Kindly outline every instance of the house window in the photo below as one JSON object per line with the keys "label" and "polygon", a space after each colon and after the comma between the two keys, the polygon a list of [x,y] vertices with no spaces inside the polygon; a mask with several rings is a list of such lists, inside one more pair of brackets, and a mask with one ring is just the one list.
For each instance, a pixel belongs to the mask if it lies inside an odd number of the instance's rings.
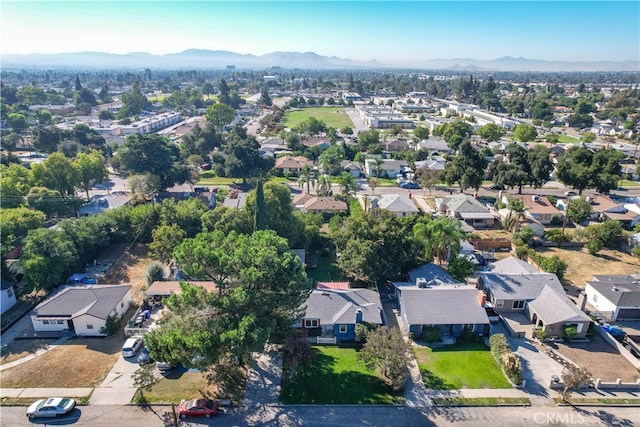
{"label": "house window", "polygon": [[598,298],[597,294],[594,294],[593,297],[593,301],[597,303]]}
{"label": "house window", "polygon": [[467,324],[463,325],[463,328],[469,330],[471,330],[471,332],[474,328],[474,324]]}
{"label": "house window", "polygon": [[94,329],[94,326],[91,324],[87,323],[86,327],[88,328],[86,329]]}
{"label": "house window", "polygon": [[524,300],[515,300],[517,301],[513,301],[513,309],[523,309],[524,307]]}
{"label": "house window", "polygon": [[49,323],[49,321],[47,320],[42,320],[42,322],[43,324],[48,325]]}
{"label": "house window", "polygon": [[57,320],[57,324],[64,324],[64,321],[62,320]]}
{"label": "house window", "polygon": [[319,320],[317,319],[305,319],[304,322],[304,327],[307,328],[315,328],[319,327]]}
{"label": "house window", "polygon": [[7,292],[7,297],[9,298],[13,297],[13,293],[12,289],[8,289]]}
{"label": "house window", "polygon": [[504,304],[503,300],[496,300],[494,303],[495,307],[498,308],[502,308]]}
{"label": "house window", "polygon": [[340,325],[339,330],[340,333],[346,333],[347,331],[347,325]]}
{"label": "house window", "polygon": [[120,308],[124,307],[124,301],[121,301],[120,307],[122,307]]}

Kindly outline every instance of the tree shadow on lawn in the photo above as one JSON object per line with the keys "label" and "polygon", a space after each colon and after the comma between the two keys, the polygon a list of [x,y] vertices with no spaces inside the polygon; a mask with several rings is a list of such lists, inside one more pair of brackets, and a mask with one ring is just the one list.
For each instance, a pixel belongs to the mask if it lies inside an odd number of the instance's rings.
{"label": "tree shadow on lawn", "polygon": [[[283,379],[280,401],[285,404],[392,404],[401,402],[401,394],[393,394],[387,384],[373,373],[368,374],[361,372],[346,370],[338,373],[334,369],[339,362],[338,358],[317,351],[316,357],[312,365],[290,381]],[[352,347],[340,347],[344,348],[354,348]]]}
{"label": "tree shadow on lawn", "polygon": [[426,389],[437,390],[449,390],[456,389],[456,386],[452,383],[448,382],[446,379],[439,377],[431,371],[424,369],[420,370],[422,377],[423,381]]}

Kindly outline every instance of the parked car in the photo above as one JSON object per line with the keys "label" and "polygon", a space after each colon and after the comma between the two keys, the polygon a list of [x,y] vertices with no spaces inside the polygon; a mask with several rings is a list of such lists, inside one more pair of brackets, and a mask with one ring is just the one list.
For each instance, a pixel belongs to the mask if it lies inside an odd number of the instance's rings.
{"label": "parked car", "polygon": [[565,194],[565,196],[574,196],[578,194],[577,192],[573,191],[567,191],[563,194]]}
{"label": "parked car", "polygon": [[418,183],[411,181],[407,181],[400,184],[400,187],[404,189],[419,189],[420,187]]}
{"label": "parked car", "polygon": [[139,351],[143,344],[143,336],[134,336],[127,339],[122,348],[122,356],[125,358],[133,357]]}
{"label": "parked car", "polygon": [[177,363],[173,362],[163,362],[160,361],[156,362],[156,368],[161,372],[165,372],[170,370],[177,366]]}
{"label": "parked car", "polygon": [[504,190],[505,188],[504,186],[500,185],[493,185],[489,188],[492,190]]}
{"label": "parked car", "polygon": [[137,360],[139,365],[144,365],[149,364],[154,362],[154,360],[151,356],[146,346],[143,346],[140,351]]}
{"label": "parked car", "polygon": [[182,419],[189,417],[202,417],[209,418],[215,415],[219,412],[219,405],[217,401],[206,399],[192,399],[190,400],[182,400],[177,409],[178,416]]}
{"label": "parked car", "polygon": [[76,405],[76,401],[70,398],[52,397],[51,398],[43,399],[37,401],[31,404],[27,409],[26,414],[29,418],[44,417],[54,417],[63,415],[68,413],[74,409]]}

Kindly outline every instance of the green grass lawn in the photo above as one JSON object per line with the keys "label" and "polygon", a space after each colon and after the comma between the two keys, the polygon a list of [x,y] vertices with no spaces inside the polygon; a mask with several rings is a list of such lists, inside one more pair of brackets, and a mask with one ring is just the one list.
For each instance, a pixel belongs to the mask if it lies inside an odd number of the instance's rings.
{"label": "green grass lawn", "polygon": [[481,343],[470,342],[466,343],[460,342],[454,345],[431,349],[430,347],[413,348],[426,388],[431,389],[444,390],[466,388],[508,388],[512,387],[493,358],[488,347]]}
{"label": "green grass lawn", "polygon": [[580,142],[580,139],[576,138],[563,134],[559,136],[558,141],[560,143],[573,143]]}
{"label": "green grass lawn", "polygon": [[640,186],[640,182],[636,181],[624,180],[622,180],[620,184],[621,187],[638,187]]}
{"label": "green grass lawn", "polygon": [[307,276],[316,281],[347,281],[343,271],[338,267],[334,256],[311,254],[317,257],[317,266],[314,268],[307,268]]}
{"label": "green grass lawn", "polygon": [[203,393],[212,393],[212,388],[207,384],[207,380],[202,373],[181,372],[174,370],[165,376],[152,386],[151,390],[143,392],[144,396],[149,403],[179,403],[183,399],[188,399],[202,397]]}
{"label": "green grass lawn", "polygon": [[297,110],[289,111],[285,114],[284,119],[285,126],[292,128],[304,120],[308,117],[313,117],[325,123],[329,126],[338,129],[348,126],[353,128],[355,126],[342,107],[332,106],[334,107],[325,107],[305,108]]}
{"label": "green grass lawn", "polygon": [[402,394],[394,394],[383,380],[367,369],[357,358],[357,352],[355,348],[332,346],[314,346],[317,352],[317,356],[312,366],[302,373],[291,382],[283,381],[280,399],[283,404],[393,404],[402,402]]}

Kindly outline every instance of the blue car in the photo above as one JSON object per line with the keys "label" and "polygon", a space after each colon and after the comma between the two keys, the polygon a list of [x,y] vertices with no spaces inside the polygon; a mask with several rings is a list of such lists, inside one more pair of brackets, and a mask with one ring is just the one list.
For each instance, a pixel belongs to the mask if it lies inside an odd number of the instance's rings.
{"label": "blue car", "polygon": [[401,188],[406,189],[420,189],[420,185],[415,182],[411,181],[408,181],[401,184],[400,185]]}

